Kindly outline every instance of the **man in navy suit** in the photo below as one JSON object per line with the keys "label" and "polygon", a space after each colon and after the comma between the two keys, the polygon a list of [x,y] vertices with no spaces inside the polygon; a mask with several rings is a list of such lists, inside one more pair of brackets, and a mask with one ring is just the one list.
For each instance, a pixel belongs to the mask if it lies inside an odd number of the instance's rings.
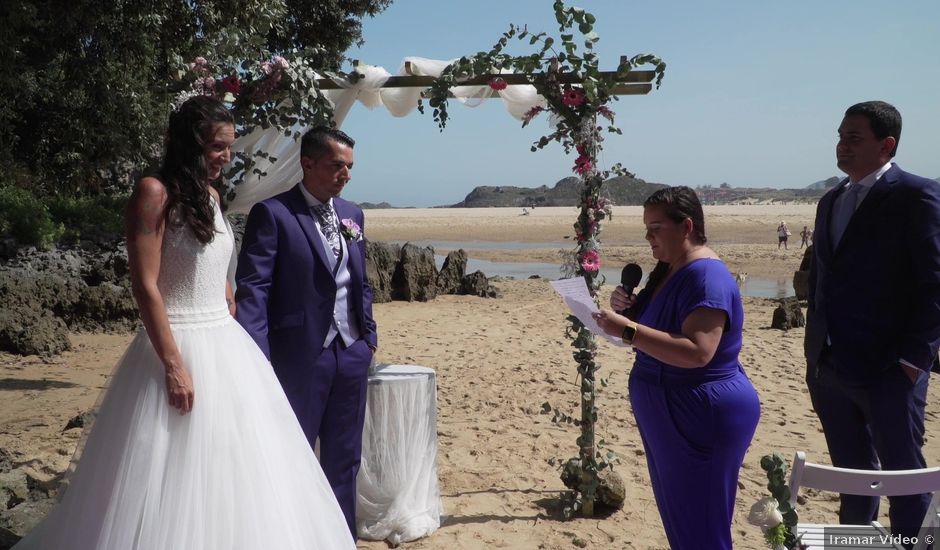
{"label": "man in navy suit", "polygon": [[[878,100],[850,106],[838,130],[837,164],[849,177],[822,197],[817,208],[806,333],[807,382],[813,406],[821,422],[834,466],[862,469],[902,470],[927,467],[922,451],[928,377],[940,346],[940,183],[904,172],[890,160],[895,156],[901,131],[901,116],[893,106]],[[889,516],[893,533],[915,537],[929,503],[930,494],[890,498]],[[841,495],[840,523],[867,524],[878,517],[878,498]]]}
{"label": "man in navy suit", "polygon": [[320,462],[355,538],[356,479],[360,464],[368,368],[377,345],[376,325],[372,316],[372,291],[366,276],[363,212],[359,207],[338,197],[351,176],[354,141],[342,131],[320,126],[304,134],[301,144],[302,182],[289,191],[255,205],[249,214],[237,268],[237,319],[267,355],[311,446],[320,438]]}

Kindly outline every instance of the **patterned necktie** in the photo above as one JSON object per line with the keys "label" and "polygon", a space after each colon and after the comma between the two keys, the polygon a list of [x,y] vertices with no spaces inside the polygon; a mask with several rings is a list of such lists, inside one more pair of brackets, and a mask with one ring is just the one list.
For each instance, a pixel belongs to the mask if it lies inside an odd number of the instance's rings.
{"label": "patterned necktie", "polygon": [[338,226],[334,212],[329,204],[312,206],[312,210],[318,220],[322,231],[333,252],[335,258],[339,258],[341,251],[340,234],[339,236]]}
{"label": "patterned necktie", "polygon": [[832,220],[832,244],[834,249],[838,245],[849,222],[857,207],[859,192],[863,186],[859,184],[850,184],[836,199],[836,203],[834,206]]}

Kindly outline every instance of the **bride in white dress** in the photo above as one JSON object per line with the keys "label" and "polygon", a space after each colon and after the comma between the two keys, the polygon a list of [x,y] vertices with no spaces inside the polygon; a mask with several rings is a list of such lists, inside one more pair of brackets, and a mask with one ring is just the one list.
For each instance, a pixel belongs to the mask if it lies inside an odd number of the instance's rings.
{"label": "bride in white dress", "polygon": [[337,501],[266,358],[231,315],[234,307],[225,277],[234,242],[209,183],[219,178],[235,136],[232,117],[220,102],[202,96],[189,99],[170,118],[166,156],[158,178],[145,177],[137,184],[127,211],[128,250],[134,293],[145,329],[138,333],[115,370],[78,463],[60,502],[43,522],[14,547],[18,550],[166,550],[351,549],[356,548]]}

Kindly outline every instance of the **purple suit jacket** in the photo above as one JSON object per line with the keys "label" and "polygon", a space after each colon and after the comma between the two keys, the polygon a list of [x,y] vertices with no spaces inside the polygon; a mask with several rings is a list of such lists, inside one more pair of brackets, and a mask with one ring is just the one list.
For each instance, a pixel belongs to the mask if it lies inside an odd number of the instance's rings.
{"label": "purple suit jacket", "polygon": [[[331,324],[337,288],[314,218],[298,184],[291,190],[257,204],[251,209],[240,251],[236,275],[237,319],[256,342],[271,362],[282,383],[286,382],[308,370],[322,351],[323,344]],[[366,275],[365,254],[365,240],[356,241],[347,238],[348,266],[352,280],[350,297],[363,339],[373,347],[377,347],[376,325],[372,315],[372,292]],[[364,217],[361,208],[340,198],[333,198],[334,207],[340,220],[350,218],[364,229]]]}

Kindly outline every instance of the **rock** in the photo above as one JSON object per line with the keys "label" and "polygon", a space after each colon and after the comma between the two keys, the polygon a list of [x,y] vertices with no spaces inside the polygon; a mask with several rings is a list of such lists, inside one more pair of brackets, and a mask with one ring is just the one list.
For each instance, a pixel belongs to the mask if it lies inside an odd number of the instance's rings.
{"label": "rock", "polygon": [[23,471],[19,470],[14,470],[0,474],[0,510],[8,510],[13,508],[26,501],[30,498],[30,490],[27,483],[27,477]]}
{"label": "rock", "polygon": [[621,476],[615,471],[609,468],[605,468],[598,474],[600,483],[596,495],[597,501],[612,509],[619,510],[623,507],[626,497],[626,490],[624,482]]}
{"label": "rock", "polygon": [[795,271],[793,278],[793,286],[796,298],[799,300],[807,300],[809,291],[809,271]]}
{"label": "rock", "polygon": [[779,300],[780,304],[774,311],[772,323],[771,327],[782,330],[787,330],[794,328],[805,326],[805,318],[797,298],[783,298]]}
{"label": "rock", "polygon": [[799,269],[799,271],[804,271],[809,272],[812,266],[813,256],[813,251],[814,245],[809,245],[805,250]]}
{"label": "rock", "polygon": [[467,263],[467,256],[465,251],[461,249],[449,252],[445,259],[442,268],[437,277],[437,290],[439,294],[456,294],[460,293]]}
{"label": "rock", "polygon": [[373,303],[384,303],[392,300],[392,280],[401,252],[401,247],[394,245],[380,242],[366,241],[366,271],[373,295]]}
{"label": "rock", "polygon": [[0,526],[0,550],[8,550],[12,548],[22,537]]}
{"label": "rock", "polygon": [[65,431],[76,428],[84,428],[91,425],[96,417],[93,411],[87,411],[71,418],[63,429]]}
{"label": "rock", "polygon": [[10,452],[3,448],[0,448],[0,473],[5,473],[11,471],[13,466],[13,458]]}
{"label": "rock", "polygon": [[482,297],[498,297],[498,293],[495,288],[491,286],[486,276],[480,270],[465,276],[462,281],[460,294],[477,296]]}
{"label": "rock", "polygon": [[47,516],[54,506],[56,501],[52,498],[47,498],[33,502],[31,501],[24,502],[11,509],[0,511],[0,530],[5,530],[12,533],[17,536],[22,537],[33,529],[41,520]]}
{"label": "rock", "polygon": [[0,309],[0,350],[23,355],[54,355],[71,348],[66,325],[61,319],[54,317],[50,311],[44,310],[36,311],[20,304]]}
{"label": "rock", "polygon": [[[606,468],[598,473],[598,485],[595,496],[595,502],[613,509],[622,509],[626,496],[625,485],[621,476],[610,468]],[[564,485],[572,490],[577,491],[581,482],[582,472],[579,459],[571,458],[565,464],[562,470],[561,479]]]}
{"label": "rock", "polygon": [[72,314],[67,319],[72,330],[132,330],[139,322],[138,311],[130,285],[118,285],[111,282],[103,282],[95,286],[88,286],[83,290],[81,299],[74,307]]}
{"label": "rock", "polygon": [[401,300],[426,302],[436,297],[437,291],[437,273],[434,260],[433,247],[420,248],[407,242],[402,248],[399,262],[392,278],[392,299]]}

